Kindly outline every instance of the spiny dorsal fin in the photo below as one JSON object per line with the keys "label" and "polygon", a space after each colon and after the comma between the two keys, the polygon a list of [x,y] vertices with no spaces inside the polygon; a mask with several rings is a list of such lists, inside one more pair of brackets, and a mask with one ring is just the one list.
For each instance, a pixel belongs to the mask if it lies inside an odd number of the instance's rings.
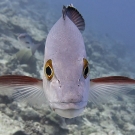
{"label": "spiny dorsal fin", "polygon": [[75,7],[74,8],[72,4],[70,4],[70,5],[66,7],[64,5],[63,8],[62,12],[63,14],[63,18],[65,21],[66,14],[78,28],[80,31],[84,31],[85,27],[85,22],[82,16]]}

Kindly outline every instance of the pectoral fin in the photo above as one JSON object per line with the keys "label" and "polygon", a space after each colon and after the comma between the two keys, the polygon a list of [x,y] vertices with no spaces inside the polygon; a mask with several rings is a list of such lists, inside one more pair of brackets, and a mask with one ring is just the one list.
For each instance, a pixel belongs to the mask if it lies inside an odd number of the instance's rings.
{"label": "pectoral fin", "polygon": [[96,104],[97,104],[108,101],[109,100],[114,97],[116,97],[117,99],[117,97],[122,95],[123,94],[128,94],[131,90],[135,89],[135,80],[127,77],[119,76],[112,76],[108,77],[105,77],[93,79],[90,80],[90,91],[89,100]]}
{"label": "pectoral fin", "polygon": [[33,105],[37,105],[41,104],[40,105],[46,102],[44,93],[43,91],[42,80],[26,76],[14,75],[7,75],[3,76],[0,76],[0,94],[9,96],[13,98],[14,100],[27,102],[28,104]]}

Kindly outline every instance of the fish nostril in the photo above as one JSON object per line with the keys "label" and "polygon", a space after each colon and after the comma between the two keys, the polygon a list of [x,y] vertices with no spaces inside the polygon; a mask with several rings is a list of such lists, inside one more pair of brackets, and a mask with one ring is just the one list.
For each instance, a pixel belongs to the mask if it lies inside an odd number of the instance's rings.
{"label": "fish nostril", "polygon": [[80,79],[78,79],[78,88],[80,85]]}

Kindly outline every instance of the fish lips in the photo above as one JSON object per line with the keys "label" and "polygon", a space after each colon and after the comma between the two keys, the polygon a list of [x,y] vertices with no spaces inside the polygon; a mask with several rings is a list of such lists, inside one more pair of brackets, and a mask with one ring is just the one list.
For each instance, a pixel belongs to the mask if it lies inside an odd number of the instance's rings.
{"label": "fish lips", "polygon": [[72,118],[76,117],[80,114],[81,114],[85,107],[86,107],[87,103],[87,102],[68,103],[69,102],[65,103],[67,102],[62,103],[64,102],[50,102],[50,107],[59,115],[66,118]]}

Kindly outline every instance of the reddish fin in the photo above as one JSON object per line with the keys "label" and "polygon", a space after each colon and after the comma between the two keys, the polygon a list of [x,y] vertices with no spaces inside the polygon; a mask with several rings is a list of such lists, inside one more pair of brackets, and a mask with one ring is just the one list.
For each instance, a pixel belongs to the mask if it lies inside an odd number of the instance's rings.
{"label": "reddish fin", "polygon": [[117,97],[122,95],[125,94],[127,95],[131,90],[135,89],[135,80],[127,77],[119,76],[111,76],[109,77],[105,77],[93,79],[90,80],[90,88],[89,97],[90,101],[95,102],[93,103],[99,104],[103,102],[105,102],[115,97],[116,99]]}
{"label": "reddish fin", "polygon": [[42,82],[43,81],[39,79],[26,76],[16,75],[7,75],[3,76],[0,76],[0,93],[6,95],[10,96],[14,99],[17,100],[21,100],[26,102],[32,105],[41,104],[43,104],[45,101],[45,95],[43,89]]}
{"label": "reddish fin", "polygon": [[99,83],[128,83],[133,84],[131,83],[135,84],[135,80],[127,77],[121,76],[111,76],[107,77],[103,77],[89,80],[92,82]]}
{"label": "reddish fin", "polygon": [[41,79],[33,78],[28,76],[14,75],[3,75],[5,76],[0,76],[0,84],[5,85],[9,85],[14,84],[18,85],[19,84],[34,84],[39,82],[43,82],[42,81]]}

